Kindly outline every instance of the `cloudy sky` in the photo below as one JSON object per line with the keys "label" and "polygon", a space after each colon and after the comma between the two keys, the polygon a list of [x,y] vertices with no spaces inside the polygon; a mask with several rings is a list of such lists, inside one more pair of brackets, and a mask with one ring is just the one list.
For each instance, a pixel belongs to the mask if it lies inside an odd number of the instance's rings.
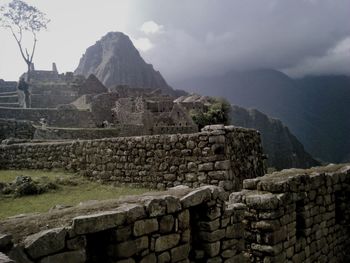
{"label": "cloudy sky", "polygon": [[[350,74],[350,0],[165,0],[49,0],[26,0],[30,4],[34,5],[47,14],[51,20],[47,31],[40,32],[37,52],[34,59],[36,69],[49,69],[52,62],[56,62],[60,72],[73,71],[77,66],[84,51],[109,31],[121,31],[129,35],[145,60],[159,70],[170,83],[198,75],[215,75],[231,70],[242,70],[258,68],[272,68],[281,70],[293,76],[301,76],[307,74]],[[16,80],[21,73],[25,71],[25,65],[21,58],[10,32],[0,29],[0,78],[8,80]],[[0,0],[1,5],[10,1]]]}

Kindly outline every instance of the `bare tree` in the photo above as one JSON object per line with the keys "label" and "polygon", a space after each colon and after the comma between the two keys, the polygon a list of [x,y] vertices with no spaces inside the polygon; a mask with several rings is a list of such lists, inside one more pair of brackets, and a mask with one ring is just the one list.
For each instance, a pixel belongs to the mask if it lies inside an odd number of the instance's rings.
{"label": "bare tree", "polygon": [[[46,18],[46,14],[37,9],[36,7],[29,5],[23,1],[19,0],[13,0],[7,4],[0,7],[0,26],[10,30],[19,48],[22,57],[27,65],[27,84],[30,80],[30,76],[31,66],[32,65],[37,43],[37,33],[46,28],[50,20]],[[24,33],[30,33],[32,38],[32,43],[30,48],[25,47],[24,42]]]}

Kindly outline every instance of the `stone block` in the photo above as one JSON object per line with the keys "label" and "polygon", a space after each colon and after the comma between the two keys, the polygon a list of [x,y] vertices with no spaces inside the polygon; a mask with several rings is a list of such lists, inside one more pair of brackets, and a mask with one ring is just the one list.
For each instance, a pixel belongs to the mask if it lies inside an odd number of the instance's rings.
{"label": "stone block", "polygon": [[187,208],[189,207],[196,206],[210,200],[211,196],[211,192],[210,189],[202,188],[197,188],[197,189],[189,193],[180,199],[183,208]]}
{"label": "stone block", "polygon": [[147,236],[143,236],[145,237],[141,237],[134,240],[130,240],[120,243],[114,245],[110,245],[108,249],[108,254],[114,258],[116,259],[121,258],[128,258],[148,248],[149,244],[149,241]]}
{"label": "stone block", "polygon": [[226,238],[232,239],[231,238],[237,239],[244,238],[244,225],[239,223],[237,224],[231,225],[226,228]]}
{"label": "stone block", "polygon": [[117,241],[118,242],[125,241],[131,238],[132,230],[132,229],[131,225],[126,225],[128,226],[123,226],[119,227],[115,230],[113,232],[113,242],[114,240]]}
{"label": "stone block", "polygon": [[74,263],[82,263],[86,262],[86,255],[85,250],[78,250],[76,251],[70,251],[57,254],[46,257],[40,260],[40,263],[61,263],[65,262]]}
{"label": "stone block", "polygon": [[179,243],[180,239],[180,235],[178,234],[171,234],[169,235],[161,236],[156,239],[155,246],[155,251],[158,252],[164,251],[174,247]]}
{"label": "stone block", "polygon": [[150,217],[155,217],[165,215],[167,210],[167,205],[165,199],[160,197],[146,197],[145,203],[146,209],[147,212]]}
{"label": "stone block", "polygon": [[227,160],[223,161],[216,161],[214,166],[216,170],[229,170],[231,167],[231,162],[230,160]]}
{"label": "stone block", "polygon": [[179,212],[178,219],[178,228],[181,230],[188,229],[190,225],[190,215],[189,210],[185,209],[187,210],[185,210],[180,213]]}
{"label": "stone block", "polygon": [[15,263],[15,261],[14,261],[9,258],[4,254],[0,252],[0,262],[3,263]]}
{"label": "stone block", "polygon": [[167,233],[171,232],[174,226],[174,221],[175,223],[174,217],[171,215],[168,215],[164,216],[160,219],[159,224],[160,233]]}
{"label": "stone block", "polygon": [[245,201],[247,206],[258,210],[262,210],[277,209],[279,205],[279,201],[276,195],[271,194],[267,193],[268,194],[255,194],[247,195]]}
{"label": "stone block", "polygon": [[213,169],[213,163],[209,162],[211,163],[207,163],[199,164],[198,167],[198,171],[212,171]]}
{"label": "stone block", "polygon": [[78,236],[72,239],[67,240],[67,248],[70,250],[78,250],[83,249],[85,248],[87,243],[86,238],[85,236]]}
{"label": "stone block", "polygon": [[218,242],[208,243],[203,243],[202,245],[203,249],[205,252],[209,257],[213,257],[217,256],[220,252],[220,241],[216,241]]}
{"label": "stone block", "polygon": [[158,231],[159,227],[158,228],[158,223],[157,219],[143,219],[145,220],[140,220],[135,222],[134,224],[133,233],[136,237],[144,235]]}
{"label": "stone block", "polygon": [[171,249],[171,262],[179,262],[177,261],[188,259],[190,250],[190,246],[189,244],[185,244]]}
{"label": "stone block", "polygon": [[65,247],[65,243],[66,231],[64,228],[56,228],[54,229],[47,230],[28,236],[24,241],[24,246],[27,253],[31,258],[36,259],[48,255],[53,254],[61,250]]}
{"label": "stone block", "polygon": [[158,263],[167,263],[171,262],[171,260],[170,253],[168,252],[164,252],[159,255],[158,256]]}
{"label": "stone block", "polygon": [[157,263],[157,258],[155,254],[153,253],[151,254],[150,254],[144,257],[140,260],[140,263]]}
{"label": "stone block", "polygon": [[229,176],[229,173],[226,171],[211,171],[207,173],[209,174],[208,175],[210,179],[215,180],[227,180]]}
{"label": "stone block", "polygon": [[116,227],[121,225],[125,222],[127,213],[124,211],[108,211],[95,214],[75,217],[73,220],[73,229],[76,234],[85,234],[98,232]]}
{"label": "stone block", "polygon": [[219,229],[212,232],[200,231],[198,235],[199,235],[200,239],[207,242],[214,242],[223,239],[225,236],[225,229]]}
{"label": "stone block", "polygon": [[218,217],[216,220],[212,221],[202,221],[198,222],[199,229],[203,231],[212,231],[217,230],[220,226],[220,220]]}

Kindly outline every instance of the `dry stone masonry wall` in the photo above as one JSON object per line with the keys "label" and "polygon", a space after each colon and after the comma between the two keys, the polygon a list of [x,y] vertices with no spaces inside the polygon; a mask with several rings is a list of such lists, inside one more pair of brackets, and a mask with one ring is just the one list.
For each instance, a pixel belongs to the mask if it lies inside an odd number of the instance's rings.
{"label": "dry stone masonry wall", "polygon": [[[57,212],[50,217],[44,214],[25,219],[16,219],[16,226],[9,220],[0,224],[0,257],[4,258],[4,262],[12,262],[11,259],[19,263],[98,262],[210,262],[260,262],[349,262],[349,258],[350,182],[350,164],[309,170],[290,170],[244,181],[244,189],[230,195],[219,186],[205,186],[195,189],[190,189],[184,186],[178,186],[165,192],[148,194],[132,199],[121,200],[107,208],[103,209],[103,203],[95,203],[99,210],[77,215],[71,209],[72,217],[63,224],[59,220],[61,212],[66,218],[70,211]],[[24,234],[16,229],[30,228],[30,224],[41,220],[41,215],[48,220],[57,220],[55,228],[45,228],[51,221],[41,224],[42,230]]]}
{"label": "dry stone masonry wall", "polygon": [[350,165],[332,166],[310,170],[287,170],[283,172],[270,174],[263,177],[244,181],[244,191],[230,194],[230,203],[243,203],[246,207],[245,219],[246,231],[246,253],[250,258],[251,262],[349,262],[350,234]]}
{"label": "dry stone masonry wall", "polygon": [[175,194],[166,193],[160,196],[145,196],[140,198],[137,203],[130,204],[126,203],[110,211],[105,211],[94,214],[77,216],[73,218],[70,225],[46,230],[24,237],[13,247],[11,243],[11,235],[3,235],[3,239],[7,238],[7,249],[1,249],[8,257],[19,262],[24,262],[56,263],[69,262],[73,263],[84,262],[221,262],[242,262],[244,245],[242,218],[244,211],[242,205],[234,205],[226,206],[227,193],[221,188],[213,186],[206,186],[190,191],[182,186],[172,189],[173,193],[178,191],[182,194]]}
{"label": "dry stone masonry wall", "polygon": [[32,124],[28,121],[20,121],[4,119],[0,119],[0,141],[10,138],[27,139],[33,139],[34,135],[35,129]]}
{"label": "dry stone masonry wall", "polygon": [[0,146],[0,168],[11,169],[47,169],[58,168],[76,171],[95,180],[121,184],[125,183],[135,185],[160,189],[172,187],[182,184],[194,187],[208,184],[222,186],[226,191],[241,190],[243,179],[256,177],[264,174],[264,163],[259,134],[254,130],[240,128],[229,126],[216,125],[205,127],[200,133],[190,134],[159,135],[136,137],[127,137],[96,140],[62,142],[50,143],[22,144],[6,145]]}

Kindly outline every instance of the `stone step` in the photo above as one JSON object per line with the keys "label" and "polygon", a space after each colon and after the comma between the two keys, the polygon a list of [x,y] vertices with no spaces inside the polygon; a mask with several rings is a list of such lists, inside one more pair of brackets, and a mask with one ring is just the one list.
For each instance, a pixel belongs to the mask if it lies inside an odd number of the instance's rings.
{"label": "stone step", "polygon": [[0,103],[0,107],[7,108],[18,108],[20,107],[19,103]]}
{"label": "stone step", "polygon": [[18,103],[19,99],[17,93],[16,95],[6,96],[1,96],[0,94],[0,103]]}
{"label": "stone step", "polygon": [[17,91],[5,92],[1,92],[0,90],[0,96],[10,96],[14,95],[18,96],[18,92]]}

